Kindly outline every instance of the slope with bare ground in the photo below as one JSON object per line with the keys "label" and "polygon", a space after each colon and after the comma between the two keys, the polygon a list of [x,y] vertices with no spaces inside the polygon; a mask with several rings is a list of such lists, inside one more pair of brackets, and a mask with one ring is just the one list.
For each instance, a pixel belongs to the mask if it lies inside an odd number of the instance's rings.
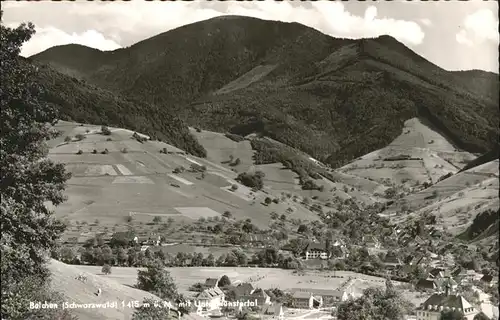
{"label": "slope with bare ground", "polygon": [[[109,302],[110,306],[104,306],[92,308],[73,308],[72,311],[80,320],[99,320],[103,319],[118,320],[126,320],[131,319],[134,312],[134,308],[129,306],[122,306],[122,301],[126,303],[136,301],[141,302],[146,298],[160,299],[154,295],[121,283],[109,277],[104,275],[100,272],[89,272],[76,266],[65,264],[55,260],[51,260],[48,267],[52,275],[51,285],[54,290],[63,294],[67,297],[66,303],[80,305],[89,304],[105,304]],[[85,282],[76,279],[80,274],[88,278]],[[130,277],[135,279],[131,285],[135,284],[138,272]],[[103,291],[100,296],[96,294],[99,288]],[[113,303],[117,305],[110,305]]]}

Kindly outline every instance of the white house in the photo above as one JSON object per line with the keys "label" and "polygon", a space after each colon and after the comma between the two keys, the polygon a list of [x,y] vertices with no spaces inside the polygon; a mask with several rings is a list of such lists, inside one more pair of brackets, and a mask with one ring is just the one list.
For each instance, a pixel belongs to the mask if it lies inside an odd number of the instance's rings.
{"label": "white house", "polygon": [[204,290],[196,296],[195,304],[197,307],[197,314],[201,315],[205,312],[211,312],[209,311],[219,310],[223,303],[225,298],[224,292],[220,288],[216,287],[214,288],[210,288]]}
{"label": "white house", "polygon": [[314,259],[324,259],[324,260],[329,258],[329,254],[324,245],[322,245],[318,243],[309,243],[304,250],[303,255],[305,259],[305,260]]}

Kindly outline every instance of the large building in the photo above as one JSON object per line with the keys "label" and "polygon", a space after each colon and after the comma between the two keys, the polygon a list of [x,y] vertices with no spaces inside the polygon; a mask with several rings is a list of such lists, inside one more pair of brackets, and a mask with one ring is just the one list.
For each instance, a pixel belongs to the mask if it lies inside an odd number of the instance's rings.
{"label": "large building", "polygon": [[[307,297],[311,295],[317,298],[317,300],[322,302],[321,305],[323,307],[332,307],[337,305],[344,301],[346,301],[350,296],[345,289],[331,289],[299,288],[295,288],[291,290],[292,293],[301,292],[306,293]],[[305,306],[305,299],[303,303]]]}
{"label": "large building", "polygon": [[295,308],[304,309],[308,309],[321,308],[323,304],[322,297],[320,296],[314,296],[312,292],[304,291],[297,291],[292,294],[292,306]]}
{"label": "large building", "polygon": [[305,260],[314,259],[328,259],[329,257],[329,253],[326,249],[326,246],[318,243],[309,243],[304,250],[303,255],[303,256]]}
{"label": "large building", "polygon": [[460,295],[450,294],[452,290],[448,285],[444,293],[436,293],[432,295],[416,309],[416,320],[441,320],[441,312],[449,310],[454,310],[462,312],[465,320],[473,320],[475,316],[480,312],[472,306],[465,298]]}

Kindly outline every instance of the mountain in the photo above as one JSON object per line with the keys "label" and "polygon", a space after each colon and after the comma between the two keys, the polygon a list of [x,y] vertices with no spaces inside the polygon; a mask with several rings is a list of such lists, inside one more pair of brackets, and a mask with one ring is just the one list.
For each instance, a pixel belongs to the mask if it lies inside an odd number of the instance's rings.
{"label": "mountain", "polygon": [[38,64],[38,71],[34,80],[42,87],[43,93],[42,99],[47,103],[55,105],[59,111],[61,119],[88,123],[123,127],[150,135],[157,139],[164,140],[195,155],[206,156],[206,151],[190,133],[188,128],[184,122],[165,108],[159,108],[153,104],[122,96],[90,84],[83,80],[79,80],[56,71],[49,66]]}
{"label": "mountain", "polygon": [[[497,142],[499,117],[498,104],[498,79],[483,71],[449,72],[431,63],[391,37],[383,36],[373,39],[350,40],[333,38],[314,29],[295,23],[285,23],[238,16],[226,16],[190,24],[158,35],[123,49],[105,52],[77,45],[58,46],[33,56],[29,59],[48,64],[57,70],[128,98],[156,105],[150,116],[159,120],[166,109],[192,126],[214,131],[245,135],[259,133],[309,154],[319,160],[334,166],[344,165],[351,160],[387,145],[400,134],[406,120],[416,117],[428,122],[445,135],[457,147],[473,153],[483,153],[491,149]],[[481,85],[474,85],[476,79],[480,79]]]}

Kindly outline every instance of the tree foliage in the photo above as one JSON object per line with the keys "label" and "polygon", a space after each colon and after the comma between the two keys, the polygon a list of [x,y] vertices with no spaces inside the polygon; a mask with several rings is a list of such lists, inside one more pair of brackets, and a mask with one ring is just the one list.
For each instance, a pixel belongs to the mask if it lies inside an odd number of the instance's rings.
{"label": "tree foliage", "polygon": [[0,92],[1,110],[0,163],[1,177],[0,181],[1,203],[1,277],[2,281],[1,290],[2,297],[1,316],[6,319],[18,319],[41,318],[45,315],[33,315],[37,312],[28,309],[29,305],[26,301],[36,301],[40,295],[45,295],[49,301],[51,295],[48,291],[49,275],[45,264],[48,252],[55,247],[57,240],[65,228],[63,224],[54,218],[53,214],[44,203],[49,202],[57,206],[64,201],[63,192],[66,181],[69,177],[62,164],[56,164],[47,159],[48,148],[44,141],[57,135],[49,126],[54,123],[57,116],[57,110],[53,107],[43,103],[40,97],[43,93],[38,83],[31,81],[37,70],[25,62],[19,55],[21,46],[31,38],[35,31],[32,24],[23,24],[14,29],[6,27],[2,22],[0,34],[1,41],[0,58],[1,87]]}
{"label": "tree foliage", "polygon": [[176,300],[179,296],[175,283],[169,272],[165,270],[163,266],[157,263],[152,263],[144,270],[138,270],[137,288],[154,294],[162,299],[167,300]]}
{"label": "tree foliage", "polygon": [[363,296],[359,298],[346,301],[339,306],[337,316],[339,320],[357,320],[361,319],[370,320],[400,320],[404,319],[404,316],[410,312],[412,308],[411,303],[403,299],[394,289],[389,279],[386,283],[386,289],[385,291],[378,288],[369,288],[365,290]]}
{"label": "tree foliage", "polygon": [[235,180],[250,188],[254,188],[259,190],[262,189],[264,184],[263,179],[265,175],[262,171],[258,171],[254,173],[240,173]]}
{"label": "tree foliage", "polygon": [[178,319],[176,311],[172,310],[166,305],[164,301],[159,301],[149,298],[145,298],[140,307],[136,308],[136,309],[133,315],[132,320],[169,320]]}
{"label": "tree foliage", "polygon": [[442,311],[440,316],[440,320],[461,320],[464,318],[464,314],[460,311],[456,310],[448,310],[446,311]]}
{"label": "tree foliage", "polygon": [[231,285],[231,282],[228,276],[227,275],[223,275],[220,279],[218,283],[219,288],[220,287],[223,287]]}

